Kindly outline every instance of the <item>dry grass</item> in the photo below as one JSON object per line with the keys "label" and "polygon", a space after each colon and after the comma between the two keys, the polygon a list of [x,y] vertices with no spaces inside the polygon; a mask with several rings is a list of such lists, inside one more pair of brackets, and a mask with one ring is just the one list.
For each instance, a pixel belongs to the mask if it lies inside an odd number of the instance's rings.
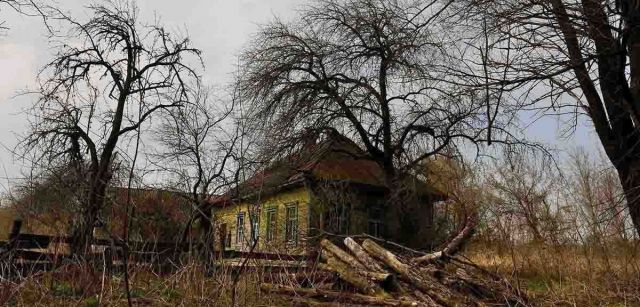
{"label": "dry grass", "polygon": [[13,209],[9,208],[0,208],[0,240],[6,240],[9,238],[9,234],[11,230],[13,222],[18,214]]}
{"label": "dry grass", "polygon": [[[127,302],[122,275],[117,275],[110,278],[88,267],[69,265],[54,272],[42,273],[28,278],[18,284],[0,284],[0,306],[127,306]],[[209,277],[204,276],[202,268],[192,264],[169,276],[159,276],[141,267],[131,269],[131,295],[134,306],[232,306],[231,273],[221,271]],[[286,306],[290,304],[277,297],[263,295],[258,289],[264,273],[254,271],[242,275],[237,284],[236,306]]]}
{"label": "dry grass", "polygon": [[466,255],[474,262],[509,279],[529,295],[534,305],[541,306],[640,306],[640,246],[636,243],[627,243],[595,247],[573,246],[523,245],[511,248],[479,246],[471,247]]}
{"label": "dry grass", "polygon": [[[508,278],[517,286],[526,292],[535,306],[640,306],[640,246],[628,244],[614,244],[604,247],[558,246],[537,245],[529,244],[513,248],[475,245],[464,254],[477,264]],[[0,283],[0,305],[19,306],[126,306],[127,302],[124,290],[122,275],[117,275],[110,278],[88,267],[69,265],[54,272],[42,273],[28,278],[19,283]],[[165,276],[159,276],[142,267],[131,268],[132,297],[136,306],[232,306],[232,274],[226,269],[221,269],[211,276],[204,276],[202,268],[197,265],[188,265],[176,273]],[[258,288],[267,273],[253,270],[242,275],[236,287],[236,306],[290,306],[292,301],[261,293]]]}

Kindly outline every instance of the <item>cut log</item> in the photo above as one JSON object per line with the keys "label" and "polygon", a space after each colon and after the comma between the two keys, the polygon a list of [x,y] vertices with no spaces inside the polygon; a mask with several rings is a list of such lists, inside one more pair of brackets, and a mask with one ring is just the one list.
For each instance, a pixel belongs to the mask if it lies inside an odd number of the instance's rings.
{"label": "cut log", "polygon": [[[345,248],[341,248],[328,241],[322,242],[322,263],[317,264],[318,273],[330,274],[329,279],[341,285],[349,285],[340,292],[315,284],[313,288],[304,288],[304,284],[295,287],[263,285],[262,290],[292,297],[303,306],[371,306],[460,306],[527,305],[526,298],[519,292],[515,290],[503,279],[498,278],[476,267],[459,263],[455,257],[445,254],[449,252],[455,253],[465,241],[473,224],[468,222],[467,226],[440,252],[420,257],[425,261],[420,264],[412,256],[400,257],[372,240],[365,240],[361,245],[349,238],[345,239]],[[447,259],[436,264],[428,263],[439,259]]]}
{"label": "cut log", "polygon": [[370,270],[374,272],[385,272],[385,270],[378,264],[376,260],[371,257],[362,247],[361,245],[351,238],[347,237],[344,241],[345,246],[355,255],[362,264]]}
{"label": "cut log", "polygon": [[[389,273],[384,273],[368,271],[358,271],[358,275],[359,274],[371,281],[378,283],[383,283],[390,282],[391,279],[393,279],[393,275]],[[339,273],[329,264],[325,264],[321,263],[317,265],[319,269],[328,271],[336,273]],[[334,261],[332,258],[331,262]]]}
{"label": "cut log", "polygon": [[465,225],[460,231],[441,251],[429,254],[419,257],[415,258],[414,261],[421,264],[428,263],[441,259],[445,257],[450,257],[456,254],[462,247],[473,235],[477,222],[477,214],[470,214],[465,220]]}
{"label": "cut log", "polygon": [[438,252],[431,253],[420,257],[415,258],[414,261],[421,264],[431,263],[440,259],[441,259],[444,254],[442,251],[438,251]]}
{"label": "cut log", "polygon": [[262,291],[277,294],[292,296],[298,296],[332,302],[345,302],[359,304],[382,306],[426,306],[413,300],[405,299],[388,299],[375,297],[354,293],[348,293],[332,291],[321,289],[303,289],[286,286],[269,284],[263,284],[259,287]]}
{"label": "cut log", "polygon": [[337,257],[337,258],[351,266],[355,269],[362,270],[367,269],[363,264],[359,262],[359,260],[349,254],[328,240],[323,238],[320,243],[323,249],[323,251],[327,251],[331,253]]}
{"label": "cut log", "polygon": [[409,275],[409,266],[401,262],[394,254],[387,250],[383,248],[371,240],[367,239],[363,242],[362,246],[367,253],[373,257],[381,261],[391,268],[395,272],[401,275]]}
{"label": "cut log", "polygon": [[391,296],[383,290],[379,285],[369,280],[366,276],[362,275],[360,270],[355,270],[339,259],[332,255],[327,255],[328,258],[326,266],[339,274],[340,278],[347,282],[364,294],[372,295],[384,298],[388,298]]}
{"label": "cut log", "polygon": [[363,248],[373,257],[383,262],[399,274],[400,278],[408,282],[416,288],[422,291],[439,304],[444,306],[448,306],[451,299],[447,297],[447,293],[443,291],[441,287],[437,287],[435,281],[427,276],[419,276],[416,272],[411,270],[410,266],[402,262],[391,252],[385,249],[369,239],[368,239],[363,242]]}

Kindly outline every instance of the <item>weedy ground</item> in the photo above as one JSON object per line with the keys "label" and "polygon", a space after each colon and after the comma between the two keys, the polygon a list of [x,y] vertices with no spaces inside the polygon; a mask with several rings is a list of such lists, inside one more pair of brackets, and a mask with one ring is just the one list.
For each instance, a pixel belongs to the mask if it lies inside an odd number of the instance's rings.
{"label": "weedy ground", "polygon": [[640,306],[640,244],[636,242],[615,244],[584,246],[553,246],[542,244],[532,244],[516,246],[497,246],[475,245],[465,253],[473,262],[510,280],[513,284],[528,295],[533,305],[540,306]]}
{"label": "weedy ground", "polygon": [[[507,278],[519,289],[527,294],[533,306],[640,306],[640,246],[636,242],[603,246],[552,246],[540,244],[519,245],[515,247],[483,244],[474,244],[465,251],[463,256],[489,270]],[[33,275],[18,283],[0,283],[0,306],[127,306],[123,277],[121,273],[110,277],[87,266],[67,265],[56,271]],[[134,267],[130,270],[132,302],[137,306],[230,306],[234,304],[233,276],[231,272],[220,270],[207,277],[199,265],[188,265],[174,274],[160,276],[143,267]],[[235,284],[235,306],[291,306],[291,299],[262,294],[259,290],[260,284],[267,272],[251,271],[242,274]]]}
{"label": "weedy ground", "polygon": [[[50,272],[34,275],[19,283],[6,283],[0,287],[0,306],[128,306],[124,283],[124,276],[119,274],[109,277],[86,267],[75,265],[68,265],[55,272]],[[194,265],[185,268],[169,276],[159,276],[143,268],[132,268],[130,276],[130,289],[132,303],[136,306],[233,306],[232,274],[225,272],[216,273],[211,276],[205,276],[199,266]],[[235,306],[289,306],[286,301],[278,297],[263,295],[258,289],[264,274],[253,271],[242,275],[235,285]]]}

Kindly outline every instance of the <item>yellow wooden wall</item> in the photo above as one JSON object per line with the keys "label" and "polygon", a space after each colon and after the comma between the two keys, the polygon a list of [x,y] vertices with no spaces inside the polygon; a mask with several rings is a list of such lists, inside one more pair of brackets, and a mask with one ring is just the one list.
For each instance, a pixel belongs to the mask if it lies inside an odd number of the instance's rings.
{"label": "yellow wooden wall", "polygon": [[[231,247],[227,249],[239,251],[249,251],[250,247],[249,239],[251,234],[250,229],[250,212],[257,212],[259,219],[259,237],[257,247],[252,251],[262,253],[301,254],[305,252],[307,233],[309,226],[309,213],[310,193],[307,188],[302,187],[297,189],[281,192],[273,196],[269,196],[257,203],[241,203],[236,205],[215,209],[214,214],[215,225],[218,229],[223,224],[227,224],[227,232],[231,231]],[[296,247],[285,243],[285,228],[286,206],[293,203],[298,203],[298,243]],[[266,234],[267,224],[266,213],[268,208],[276,208],[277,227],[273,241],[266,242]],[[237,242],[236,238],[237,228],[236,222],[238,213],[244,212],[245,216],[245,238],[244,242]]]}

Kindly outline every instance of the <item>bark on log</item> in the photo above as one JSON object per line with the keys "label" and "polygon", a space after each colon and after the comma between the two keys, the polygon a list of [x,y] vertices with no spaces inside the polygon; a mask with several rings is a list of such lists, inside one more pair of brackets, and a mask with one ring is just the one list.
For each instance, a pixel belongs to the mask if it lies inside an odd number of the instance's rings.
{"label": "bark on log", "polygon": [[405,280],[415,287],[423,292],[439,304],[445,306],[450,306],[449,302],[451,299],[446,291],[442,291],[442,287],[437,287],[435,282],[432,280],[426,281],[427,277],[425,276],[420,276],[412,273],[410,266],[400,261],[394,254],[368,239],[363,242],[363,248],[373,257],[383,262],[395,271],[401,279]]}
{"label": "bark on log", "polygon": [[357,288],[361,293],[375,296],[383,298],[390,298],[390,295],[383,290],[380,286],[375,283],[370,281],[366,276],[362,275],[360,270],[355,270],[345,263],[338,259],[333,255],[327,255],[327,266],[328,266],[339,274],[340,278]]}
{"label": "bark on log", "polygon": [[442,258],[444,254],[443,251],[439,251],[437,252],[431,253],[414,259],[415,262],[421,264],[425,264],[433,262]]}
{"label": "bark on log", "polygon": [[331,273],[329,280],[337,281],[338,277],[341,283],[348,284],[350,289],[355,289],[363,294],[348,291],[340,292],[316,284],[313,289],[298,285],[298,288],[266,284],[260,287],[264,291],[294,297],[305,306],[339,306],[343,304],[354,305],[401,306],[449,306],[523,305],[527,305],[525,297],[506,282],[478,268],[471,266],[464,266],[454,257],[447,257],[446,251],[455,253],[465,241],[473,230],[474,224],[470,219],[465,228],[440,252],[420,257],[431,261],[443,257],[450,261],[433,264],[418,264],[415,258],[404,258],[400,257],[371,240],[365,240],[361,245],[349,238],[345,239],[345,248],[341,248],[328,241],[323,241],[321,257],[324,261],[316,266],[324,274]]}
{"label": "bark on log", "polygon": [[[368,280],[378,283],[384,283],[388,282],[393,279],[393,275],[389,273],[384,273],[368,271],[359,271],[357,272]],[[319,269],[336,273],[338,273],[336,269],[329,263],[325,264],[321,263],[317,265]]]}
{"label": "bark on log", "polygon": [[377,262],[377,261],[367,254],[367,252],[363,249],[361,245],[351,238],[347,237],[344,241],[345,246],[357,257],[362,264],[370,270],[374,272],[386,272]]}
{"label": "bark on log", "polygon": [[414,258],[414,261],[419,264],[424,264],[439,260],[445,257],[450,257],[456,254],[462,247],[473,235],[477,222],[477,214],[470,214],[465,221],[465,225],[460,231],[441,251],[425,255],[420,257]]}
{"label": "bark on log", "polygon": [[363,242],[362,246],[367,253],[377,259],[381,261],[391,268],[392,270],[401,275],[408,275],[409,271],[409,266],[401,262],[394,254],[387,250],[383,248],[371,240],[367,239]]}
{"label": "bark on log", "polygon": [[365,265],[363,265],[360,261],[343,250],[326,239],[322,239],[320,243],[324,251],[328,251],[334,255],[339,259],[344,262],[350,265],[355,269],[362,270],[366,269]]}
{"label": "bark on log", "polygon": [[454,237],[452,241],[444,248],[443,253],[448,256],[452,256],[458,252],[462,247],[473,235],[477,222],[477,216],[474,214],[467,217],[465,226],[456,237]]}
{"label": "bark on log", "polygon": [[348,302],[358,304],[362,304],[382,306],[425,306],[415,301],[406,299],[388,299],[353,293],[348,293],[332,291],[320,289],[312,289],[296,288],[287,286],[268,284],[262,284],[260,287],[262,291],[272,293],[293,296],[300,296],[308,298],[313,298],[326,301],[334,301]]}

